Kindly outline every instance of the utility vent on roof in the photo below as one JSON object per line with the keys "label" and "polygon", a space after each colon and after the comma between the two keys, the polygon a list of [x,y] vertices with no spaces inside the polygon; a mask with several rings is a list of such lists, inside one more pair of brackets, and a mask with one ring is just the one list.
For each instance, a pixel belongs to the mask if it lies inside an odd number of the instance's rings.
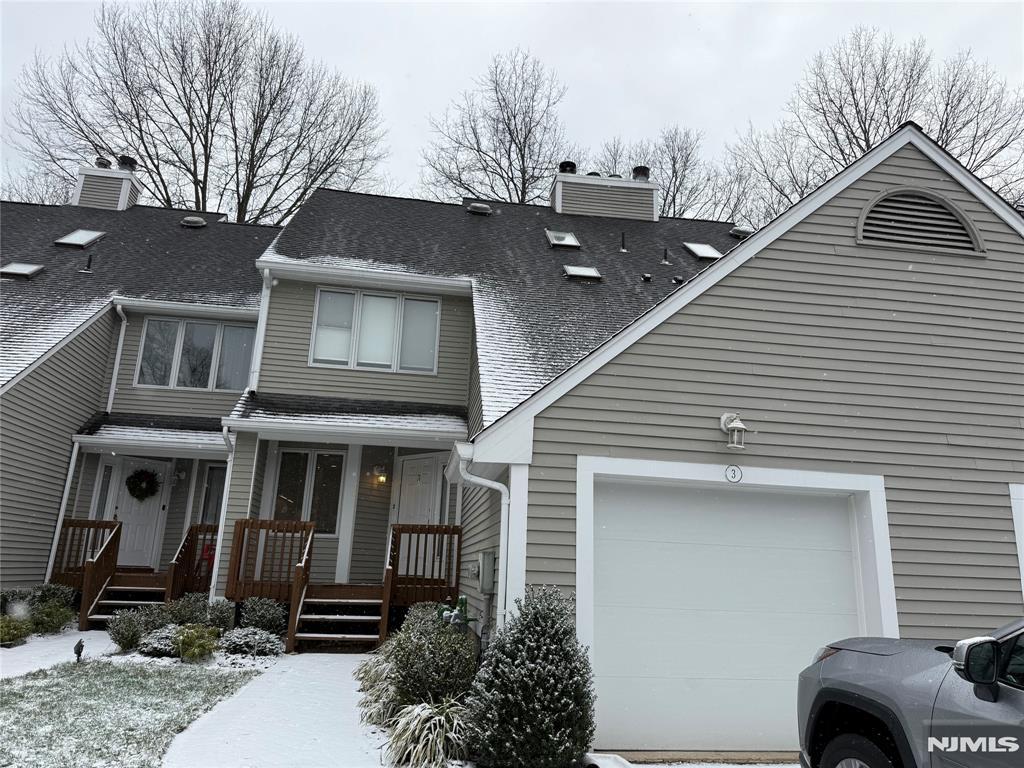
{"label": "utility vent on roof", "polygon": [[0,277],[11,278],[23,278],[30,279],[45,269],[43,265],[15,262],[11,262],[0,267]]}
{"label": "utility vent on roof", "polygon": [[84,248],[94,243],[104,236],[106,232],[82,229],[78,229],[56,240],[54,244],[79,247]]}
{"label": "utility vent on roof", "polygon": [[881,198],[862,215],[858,230],[858,240],[864,244],[932,250],[983,251],[980,240],[967,223],[966,219],[949,205],[939,198],[918,190],[900,190]]}
{"label": "utility vent on roof", "polygon": [[576,248],[580,248],[581,244],[572,232],[552,231],[545,228],[545,233],[551,246],[558,246]]}
{"label": "utility vent on roof", "polygon": [[597,280],[601,280],[601,274],[596,268],[584,266],[563,265],[564,275],[569,278],[575,278]]}
{"label": "utility vent on roof", "polygon": [[701,259],[716,260],[722,257],[721,253],[711,245],[704,243],[691,243],[687,242],[683,245],[695,256]]}

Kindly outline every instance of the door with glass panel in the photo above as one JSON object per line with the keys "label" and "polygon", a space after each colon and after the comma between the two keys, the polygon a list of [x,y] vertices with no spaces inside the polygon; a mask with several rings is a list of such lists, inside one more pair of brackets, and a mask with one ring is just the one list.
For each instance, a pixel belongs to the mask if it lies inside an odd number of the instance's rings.
{"label": "door with glass panel", "polygon": [[[316,537],[337,537],[344,476],[345,452],[335,450],[302,450],[284,449],[279,452],[276,487],[272,508],[272,515],[275,520],[312,521]],[[294,567],[294,562],[285,564],[273,563],[268,561],[260,563],[260,571],[264,578],[286,578],[285,572],[278,573],[279,569]]]}

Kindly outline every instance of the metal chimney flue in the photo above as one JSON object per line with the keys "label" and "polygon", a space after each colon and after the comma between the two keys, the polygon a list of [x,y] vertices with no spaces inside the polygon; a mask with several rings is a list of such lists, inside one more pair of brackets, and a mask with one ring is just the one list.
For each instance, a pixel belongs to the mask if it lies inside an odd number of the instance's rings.
{"label": "metal chimney flue", "polygon": [[567,160],[559,163],[558,169],[559,173],[563,173],[574,174],[577,172],[577,167],[576,163],[572,161]]}
{"label": "metal chimney flue", "polygon": [[117,158],[119,170],[134,172],[137,168],[138,164],[135,158],[126,155],[122,155]]}
{"label": "metal chimney flue", "polygon": [[111,161],[107,158],[102,156],[97,156],[94,161],[95,167],[102,169],[110,169],[112,165]]}
{"label": "metal chimney flue", "polygon": [[650,168],[643,165],[637,165],[632,170],[632,178],[634,181],[645,182],[649,182],[650,178]]}

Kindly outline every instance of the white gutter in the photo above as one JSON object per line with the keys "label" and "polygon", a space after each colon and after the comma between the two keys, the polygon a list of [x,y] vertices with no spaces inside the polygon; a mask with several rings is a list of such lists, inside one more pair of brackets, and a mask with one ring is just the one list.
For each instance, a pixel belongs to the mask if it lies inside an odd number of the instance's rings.
{"label": "white gutter", "polygon": [[219,319],[257,320],[259,311],[241,307],[199,303],[153,300],[114,295],[112,301],[130,310],[136,310],[153,313]]}
{"label": "white gutter", "polygon": [[209,444],[198,443],[185,440],[155,439],[123,437],[109,437],[101,435],[73,435],[72,439],[74,444],[81,447],[86,453],[92,453],[109,451],[115,453],[125,453],[133,451],[160,456],[179,458],[193,458],[201,456],[213,458],[225,458],[225,449],[211,440]]}
{"label": "white gutter", "polygon": [[349,286],[437,293],[441,294],[472,295],[473,281],[470,277],[446,277],[393,270],[382,270],[359,267],[313,264],[263,257],[256,260],[256,268],[261,269],[270,269],[275,276],[293,280],[341,284]]}
{"label": "white gutter", "polygon": [[264,269],[262,273],[263,286],[261,292],[260,304],[255,336],[248,390],[255,391],[258,387],[259,377],[261,368],[262,356],[266,333],[270,296],[273,281],[270,269]]}
{"label": "white gutter", "polygon": [[373,439],[388,440],[392,442],[406,440],[419,442],[414,447],[430,446],[439,443],[450,444],[454,441],[467,439],[467,429],[401,429],[384,426],[335,426],[312,420],[296,420],[288,422],[259,420],[250,418],[222,417],[220,424],[237,432],[256,432],[262,437],[300,440],[314,437],[336,442],[348,440],[365,444],[392,444],[367,442]]}
{"label": "white gutter", "polygon": [[79,450],[78,442],[73,442],[69,466],[60,506],[46,571],[45,581],[49,582],[51,577],[63,522],[70,493],[70,489],[76,467]]}
{"label": "white gutter", "polygon": [[473,446],[469,443],[458,443],[455,448],[459,455],[458,472],[463,481],[471,485],[498,491],[501,497],[499,551],[499,584],[496,623],[499,628],[504,626],[508,608],[507,603],[508,569],[508,542],[510,495],[508,487],[501,483],[470,473],[467,468],[472,460]]}
{"label": "white gutter", "polygon": [[115,304],[115,310],[121,321],[116,351],[109,389],[106,410],[108,413],[112,413],[116,390],[116,384],[121,361],[124,342],[128,321],[122,304]]}

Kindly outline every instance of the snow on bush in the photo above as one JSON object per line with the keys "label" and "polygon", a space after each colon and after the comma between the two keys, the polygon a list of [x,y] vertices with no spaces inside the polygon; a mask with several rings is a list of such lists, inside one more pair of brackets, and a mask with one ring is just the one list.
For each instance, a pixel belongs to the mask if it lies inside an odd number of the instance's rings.
{"label": "snow on bush", "polygon": [[8,646],[21,644],[32,632],[32,623],[28,620],[9,615],[2,615],[0,618],[0,645]]}
{"label": "snow on bush", "polygon": [[220,633],[217,628],[199,624],[187,624],[179,629],[175,637],[174,643],[181,658],[188,661],[195,661],[209,657],[216,650]]}
{"label": "snow on bush", "polygon": [[0,591],[0,613],[11,615],[24,614],[18,618],[23,618],[27,613],[29,603],[32,596],[32,590],[28,589],[12,589]]}
{"label": "snow on bush", "polygon": [[517,611],[504,627],[497,632],[485,656],[466,703],[470,753],[479,768],[563,768],[580,764],[594,734],[594,696],[592,672],[585,650],[575,637],[573,603],[555,587],[529,590],[525,601],[516,601]]}
{"label": "snow on bush", "polygon": [[45,583],[32,589],[29,599],[29,602],[34,605],[55,602],[70,608],[74,606],[77,591],[73,588],[65,585],[53,583]]}
{"label": "snow on bush", "polygon": [[392,667],[392,682],[398,704],[439,703],[449,699],[458,699],[469,690],[477,670],[477,654],[475,641],[468,633],[441,622],[435,613],[432,618],[407,620],[395,635],[387,653]]}
{"label": "snow on bush", "polygon": [[32,626],[34,632],[42,634],[52,634],[60,632],[68,624],[75,619],[77,614],[66,603],[59,600],[49,600],[49,601],[32,604],[30,611],[30,618]]}
{"label": "snow on bush", "polygon": [[231,630],[234,624],[235,610],[235,604],[227,600],[220,598],[208,603],[206,624],[215,627],[224,632]]}
{"label": "snow on bush", "polygon": [[279,655],[284,652],[284,644],[277,635],[255,627],[244,627],[227,631],[220,640],[220,648],[228,654],[258,656],[270,656]]}
{"label": "snow on bush", "polygon": [[144,634],[139,618],[139,612],[135,610],[121,610],[115,612],[107,622],[106,629],[112,641],[124,651],[134,650],[138,645]]}
{"label": "snow on bush", "polygon": [[170,623],[183,625],[190,624],[207,624],[208,614],[209,598],[206,593],[191,593],[166,604],[163,608]]}
{"label": "snow on bush", "polygon": [[392,667],[389,657],[391,647],[393,642],[393,638],[378,648],[376,652],[359,664],[353,675],[359,684],[359,690],[362,694],[358,703],[362,723],[384,728],[393,720],[399,708],[398,698],[394,688]]}
{"label": "snow on bush", "polygon": [[177,639],[181,626],[174,624],[169,624],[145,635],[138,645],[138,652],[144,655],[155,657],[179,657]]}
{"label": "snow on bush", "polygon": [[385,756],[392,765],[399,766],[410,765],[419,768],[446,768],[451,760],[458,760],[465,757],[466,736],[464,720],[464,707],[455,701],[447,700],[439,704],[424,703],[408,705],[400,709],[392,724],[386,747]]}
{"label": "snow on bush", "polygon": [[241,626],[246,627],[255,627],[276,634],[281,634],[287,627],[287,613],[281,605],[272,599],[259,597],[250,597],[243,602],[241,612]]}

